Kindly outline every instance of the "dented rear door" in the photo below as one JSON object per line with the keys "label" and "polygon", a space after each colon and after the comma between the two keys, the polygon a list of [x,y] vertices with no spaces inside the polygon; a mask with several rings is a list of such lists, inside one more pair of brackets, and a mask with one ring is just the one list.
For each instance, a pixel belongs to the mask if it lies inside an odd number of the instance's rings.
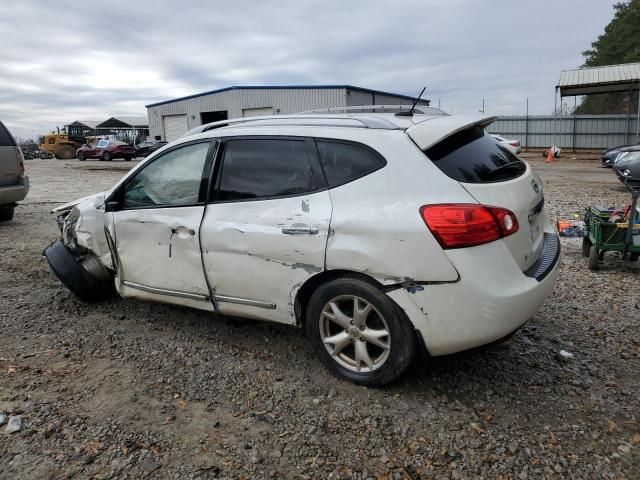
{"label": "dented rear door", "polygon": [[277,137],[228,138],[221,151],[213,198],[207,207],[201,231],[205,272],[214,294],[216,309],[222,313],[288,323],[295,322],[294,303],[296,292],[305,281],[325,269],[325,252],[332,210],[330,198],[313,152],[313,142],[303,138]]}

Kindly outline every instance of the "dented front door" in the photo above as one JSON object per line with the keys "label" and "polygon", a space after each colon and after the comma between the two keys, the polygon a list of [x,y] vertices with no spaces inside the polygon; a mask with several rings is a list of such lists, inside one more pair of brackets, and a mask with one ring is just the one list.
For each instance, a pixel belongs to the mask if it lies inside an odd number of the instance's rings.
{"label": "dented front door", "polygon": [[313,144],[304,139],[253,138],[234,140],[226,143],[212,203],[208,203],[202,225],[201,234],[205,271],[214,295],[215,308],[222,313],[290,323],[295,322],[294,305],[295,296],[302,283],[325,269],[325,254],[332,209],[330,198],[322,177],[314,167]]}
{"label": "dented front door", "polygon": [[213,145],[208,142],[194,142],[168,151],[140,170],[122,186],[119,200],[120,206],[111,214],[113,232],[118,268],[118,288],[123,296],[157,300],[212,310],[210,295],[202,265],[199,230],[203,214]]}

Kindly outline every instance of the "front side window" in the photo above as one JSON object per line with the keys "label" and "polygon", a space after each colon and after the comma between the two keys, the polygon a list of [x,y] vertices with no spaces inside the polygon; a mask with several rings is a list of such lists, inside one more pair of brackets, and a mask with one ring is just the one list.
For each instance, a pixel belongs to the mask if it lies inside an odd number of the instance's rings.
{"label": "front side window", "polygon": [[207,142],[188,145],[168,152],[155,160],[138,173],[135,177],[126,184],[124,192],[124,208],[191,205],[198,203],[203,182],[206,188],[206,179],[203,180],[203,172],[210,144]]}
{"label": "front side window", "polygon": [[386,162],[380,155],[365,147],[356,144],[326,141],[318,140],[317,145],[320,160],[330,189],[331,188],[342,185],[367,175],[385,166]]}
{"label": "front side window", "polygon": [[229,140],[225,149],[216,200],[221,201],[244,200],[299,195],[315,190],[316,186],[313,177],[309,160],[307,144],[304,140],[256,139]]}

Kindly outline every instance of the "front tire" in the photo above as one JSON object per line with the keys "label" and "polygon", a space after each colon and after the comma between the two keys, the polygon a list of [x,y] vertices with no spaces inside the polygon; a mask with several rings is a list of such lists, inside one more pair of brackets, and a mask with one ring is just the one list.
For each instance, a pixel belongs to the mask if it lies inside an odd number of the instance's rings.
{"label": "front tire", "polygon": [[73,147],[69,146],[65,146],[60,149],[58,154],[60,159],[64,159],[66,160],[74,158],[75,154],[75,151]]}
{"label": "front tire", "polygon": [[84,161],[86,160],[84,154],[82,152],[78,152],[77,155],[77,159],[80,161]]}
{"label": "front tire", "polygon": [[112,160],[112,156],[108,151],[104,151],[102,155],[102,159],[105,161],[110,161]]}
{"label": "front tire", "polygon": [[399,307],[386,295],[374,286],[362,280],[353,278],[339,278],[321,285],[312,295],[307,308],[305,326],[307,335],[316,354],[324,365],[335,375],[360,385],[375,387],[384,385],[398,378],[408,368],[416,353],[416,338],[414,329]]}
{"label": "front tire", "polygon": [[582,244],[582,248],[581,253],[584,258],[589,257],[590,251],[592,244],[589,238],[590,237],[583,237]]}

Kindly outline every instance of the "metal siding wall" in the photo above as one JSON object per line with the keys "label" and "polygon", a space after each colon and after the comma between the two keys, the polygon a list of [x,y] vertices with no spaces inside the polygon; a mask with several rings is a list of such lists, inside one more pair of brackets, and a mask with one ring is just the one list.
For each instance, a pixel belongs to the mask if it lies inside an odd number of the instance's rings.
{"label": "metal siding wall", "polygon": [[[350,90],[346,97],[346,105],[347,107],[363,105],[374,105],[373,95],[370,93],[359,91],[354,90]],[[375,104],[380,104],[378,100],[378,96],[376,94]]]}
{"label": "metal siding wall", "polygon": [[[575,124],[575,149],[599,149],[608,148],[627,143],[635,143],[636,135],[636,121],[635,117],[627,119],[627,115],[577,115],[574,120],[573,116],[558,117],[556,129],[557,133],[556,143],[563,148],[573,148]],[[500,118],[486,129],[492,133],[497,133],[515,140],[520,140],[523,147],[548,147],[554,143],[554,116],[529,116],[528,123],[528,146],[525,138],[526,116],[505,116]]]}
{"label": "metal siding wall", "polygon": [[[350,90],[351,94],[347,96],[347,106],[370,105],[411,105],[414,101],[404,98],[398,97],[393,95],[375,94],[354,90]],[[420,100],[417,105],[426,105],[428,101]]]}
{"label": "metal siding wall", "polygon": [[248,108],[273,107],[275,111],[280,108],[280,114],[290,114],[319,108],[338,107],[346,106],[346,93],[344,89],[259,89],[245,90],[232,90],[164,104],[148,108],[147,112],[149,123],[150,136],[164,135],[162,117],[168,115],[187,114],[189,129],[201,125],[200,112],[227,110],[229,119],[242,117],[242,110]]}

